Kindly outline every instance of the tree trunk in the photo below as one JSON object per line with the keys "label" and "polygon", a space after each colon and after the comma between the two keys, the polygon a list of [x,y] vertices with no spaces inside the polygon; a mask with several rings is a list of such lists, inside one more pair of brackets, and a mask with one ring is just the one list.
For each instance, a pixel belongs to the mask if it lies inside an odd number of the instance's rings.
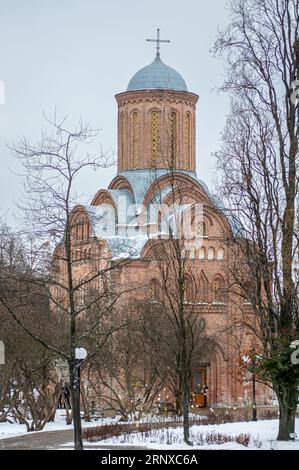
{"label": "tree trunk", "polygon": [[184,442],[189,445],[190,445],[190,441],[189,420],[189,384],[185,382],[184,387],[183,408],[183,418],[184,438]]}
{"label": "tree trunk", "polygon": [[184,438],[184,442],[188,445],[190,445],[189,414],[190,387],[190,363],[187,358],[187,352],[186,341],[187,343],[186,327],[184,321],[184,311],[182,307],[181,314],[182,312],[181,318],[183,318],[182,323],[182,343],[181,366],[182,366],[181,373],[181,379],[183,391],[183,418]]}
{"label": "tree trunk", "polygon": [[279,430],[277,440],[291,440],[290,433],[295,433],[295,417],[297,405],[298,394],[297,390],[293,387],[289,387],[282,385],[277,385],[276,389],[279,405],[280,418],[279,421]]}
{"label": "tree trunk", "polygon": [[87,401],[86,394],[83,388],[83,386],[80,391],[81,395],[81,400],[84,412],[84,418],[85,422],[90,422],[91,420],[91,411]]}
{"label": "tree trunk", "polygon": [[74,446],[75,450],[84,450],[83,446],[82,435],[82,431],[80,411],[80,391],[78,381],[78,373],[77,368],[70,366],[70,381],[71,385],[70,387],[71,399],[72,411],[74,430]]}
{"label": "tree trunk", "polygon": [[183,402],[183,391],[181,385],[182,384],[179,384],[175,394],[175,401],[176,399],[175,406],[175,412],[177,416],[182,416],[183,414],[184,407]]}

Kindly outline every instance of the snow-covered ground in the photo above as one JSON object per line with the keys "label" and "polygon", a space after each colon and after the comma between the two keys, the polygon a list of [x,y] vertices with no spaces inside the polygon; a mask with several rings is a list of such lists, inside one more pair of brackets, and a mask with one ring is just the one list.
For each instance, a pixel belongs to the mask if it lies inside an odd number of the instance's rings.
{"label": "snow-covered ground", "polygon": [[[26,431],[26,426],[22,424],[4,422],[6,423],[0,423],[0,440],[2,439],[24,435],[33,434]],[[57,410],[55,420],[54,422],[47,423],[45,427],[41,432],[63,430],[72,429],[72,425],[66,425],[65,418],[65,410]],[[95,422],[86,423],[83,419],[82,424],[83,428],[92,427],[96,427],[102,425],[114,424],[119,421],[119,417],[115,418],[100,418]],[[162,421],[167,422],[173,421],[173,418],[169,417],[157,416],[147,416],[143,418],[139,423],[146,422],[158,423]],[[190,418],[197,418],[206,419],[206,417],[197,415],[190,413]],[[182,421],[183,417],[176,417],[175,422]]]}
{"label": "snow-covered ground", "polygon": [[[26,431],[26,426],[22,424],[14,423],[0,423],[0,439],[3,439],[18,436],[31,434]],[[54,422],[47,423],[45,427],[42,432],[48,431],[52,431],[72,429],[72,425],[67,425],[65,419],[65,410],[57,410],[56,416]],[[99,421],[95,422],[86,423],[82,421],[83,428],[90,427],[98,426],[102,423],[100,419]],[[116,422],[116,419],[111,419],[105,418],[104,423],[107,424],[111,424]]]}
{"label": "snow-covered ground", "polygon": [[[277,442],[276,440],[278,429],[278,420],[268,420],[253,422],[247,422],[229,423],[217,425],[210,425],[192,426],[190,430],[190,439],[193,443],[193,449],[210,450],[221,449],[234,450],[254,450],[258,449],[267,450],[299,450],[299,420],[297,417],[296,422],[296,431],[298,438],[293,442]],[[110,445],[137,446],[147,447],[149,449],[186,449],[187,447],[183,442],[183,431],[181,426],[176,428],[163,428],[158,430],[154,430],[144,434],[136,432],[128,435],[124,435],[95,442],[84,441],[84,446],[88,449],[95,449],[98,445],[110,447]],[[223,444],[204,444],[206,437],[217,434],[234,437],[245,434],[250,436],[250,444],[246,447],[235,442],[227,442]],[[5,423],[0,423],[0,439],[31,434],[26,432],[25,425]],[[55,422],[48,423],[42,432],[72,429],[72,425],[68,427],[65,422],[65,411],[58,410],[56,416]],[[83,427],[94,427],[103,424],[113,424],[118,420],[106,418],[96,422],[86,423],[82,421]],[[61,447],[67,448],[72,447],[73,443],[69,442]]]}
{"label": "snow-covered ground", "polygon": [[[210,450],[221,449],[234,450],[255,450],[259,449],[266,450],[299,450],[299,439],[292,441],[281,442],[276,441],[278,429],[278,420],[263,420],[265,421],[231,423],[216,425],[196,426],[192,426],[190,430],[190,440],[193,441],[193,449]],[[90,448],[95,447],[100,444],[108,446],[112,444],[122,445],[126,446],[130,445],[143,446],[152,449],[186,449],[187,447],[183,442],[183,433],[182,428],[168,429],[167,428],[144,434],[140,433],[136,433],[129,435],[123,435],[93,443],[85,441],[85,448]],[[248,448],[235,442],[229,442],[222,444],[208,444],[198,445],[198,441],[203,441],[209,434],[220,434],[228,436],[238,436],[241,434],[250,434],[250,442]],[[296,431],[299,438],[299,419],[296,419]],[[166,443],[173,442],[170,444]]]}

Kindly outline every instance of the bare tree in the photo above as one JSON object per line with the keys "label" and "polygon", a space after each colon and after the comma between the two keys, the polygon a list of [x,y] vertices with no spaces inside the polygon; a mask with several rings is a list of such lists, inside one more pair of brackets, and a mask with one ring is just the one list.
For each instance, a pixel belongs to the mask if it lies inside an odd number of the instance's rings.
{"label": "bare tree", "polygon": [[[1,379],[2,397],[2,416],[6,419],[12,418],[25,425],[28,431],[42,430],[45,425],[55,414],[58,399],[59,389],[56,372],[54,368],[54,353],[46,350],[16,324],[2,304],[0,305],[1,339],[5,345],[6,355],[6,361],[2,369]],[[44,340],[50,341],[53,330],[49,324],[50,314],[46,297],[46,291],[41,289],[28,289],[27,281],[32,276],[26,255],[25,245],[21,235],[14,232],[4,223],[0,229],[0,245],[1,249],[0,272],[0,294],[2,299],[14,299],[14,310],[18,312],[18,320],[25,323],[35,335],[43,333]],[[11,307],[13,302],[9,302]]]}
{"label": "bare tree", "polygon": [[[76,358],[75,351],[77,347],[88,346],[89,354],[82,366],[92,358],[114,330],[121,326],[110,323],[111,311],[121,292],[118,286],[112,283],[112,269],[117,270],[118,262],[110,263],[111,254],[108,247],[103,240],[99,241],[92,233],[91,215],[82,207],[76,208],[76,200],[75,185],[78,175],[87,168],[97,169],[106,167],[111,164],[111,156],[100,152],[100,156],[87,154],[84,149],[98,133],[81,122],[77,130],[69,131],[65,126],[65,120],[59,122],[55,119],[52,121],[46,120],[54,131],[49,134],[43,133],[41,140],[37,145],[32,145],[25,139],[13,148],[16,158],[22,163],[24,170],[24,199],[20,205],[25,223],[25,231],[32,242],[28,245],[28,257],[32,260],[34,276],[23,276],[22,285],[29,289],[45,289],[52,316],[52,324],[55,330],[55,335],[50,342],[42,334],[36,334],[18,314],[18,306],[14,299],[8,296],[4,288],[1,292],[1,304],[23,330],[48,350],[54,353],[68,364],[74,429],[75,449],[79,450],[83,449],[80,410],[79,376],[78,371],[79,363]],[[54,256],[50,255],[54,247]],[[24,288],[23,297],[27,296]]]}
{"label": "bare tree", "polygon": [[257,371],[264,380],[272,382],[279,401],[280,417],[278,440],[289,440],[294,429],[295,415],[298,398],[298,372],[290,360],[290,343],[298,337],[299,322],[298,311],[298,222],[296,213],[298,201],[298,162],[299,108],[293,81],[299,78],[299,0],[234,0],[229,3],[231,18],[229,26],[219,34],[214,50],[226,59],[226,79],[222,89],[231,95],[231,112],[224,132],[222,149],[217,154],[223,177],[220,191],[235,218],[239,221],[240,232],[236,240],[235,255],[230,271],[235,282],[235,293],[251,304],[251,312],[256,318],[247,325],[255,336],[260,362]]}
{"label": "bare tree", "polygon": [[[106,407],[111,407],[126,421],[130,419],[141,419],[142,415],[152,412],[156,405],[156,400],[165,382],[166,374],[157,362],[157,345],[150,340],[153,324],[152,320],[155,315],[145,302],[128,301],[118,309],[117,314],[127,326],[115,332],[108,343],[101,349],[88,369],[89,384],[93,391],[93,398],[102,403]],[[131,327],[134,322],[134,328]]]}
{"label": "bare tree", "polygon": [[[172,389],[175,390],[176,402],[176,409],[178,413],[183,415],[184,433],[184,440],[189,445],[189,417],[191,373],[195,352],[200,349],[200,342],[203,341],[204,321],[195,311],[194,307],[198,298],[199,289],[196,282],[197,278],[196,273],[193,277],[191,272],[195,270],[194,264],[185,257],[185,248],[182,240],[174,239],[174,238],[166,243],[159,243],[153,244],[153,251],[159,250],[156,256],[160,256],[159,263],[159,267],[161,278],[161,293],[162,313],[167,319],[167,339],[163,349],[167,346],[166,358],[170,359],[171,352],[173,354],[171,364],[169,367],[168,379],[171,384],[171,372],[175,372],[172,378]],[[193,284],[191,294],[188,288],[188,282]],[[161,252],[165,253],[161,260]]]}
{"label": "bare tree", "polygon": [[[156,289],[161,294],[156,294],[161,306],[161,313],[166,321],[162,323],[167,325],[167,338],[165,338],[164,359],[172,361],[166,366],[168,370],[168,379],[175,391],[177,412],[183,415],[184,441],[189,445],[189,416],[191,372],[195,353],[199,351],[204,342],[204,336],[205,322],[196,310],[197,303],[203,299],[203,289],[208,290],[208,285],[199,285],[200,271],[198,262],[190,256],[191,251],[201,243],[203,232],[196,241],[194,227],[198,222],[203,228],[202,213],[198,213],[197,204],[186,198],[189,187],[175,170],[175,155],[171,155],[175,150],[171,149],[169,158],[166,158],[168,182],[168,196],[163,202],[158,218],[158,227],[159,239],[153,239],[147,255],[157,262],[157,284]],[[161,204],[162,200],[163,188],[157,184],[155,201]],[[188,226],[188,222],[193,225]]]}

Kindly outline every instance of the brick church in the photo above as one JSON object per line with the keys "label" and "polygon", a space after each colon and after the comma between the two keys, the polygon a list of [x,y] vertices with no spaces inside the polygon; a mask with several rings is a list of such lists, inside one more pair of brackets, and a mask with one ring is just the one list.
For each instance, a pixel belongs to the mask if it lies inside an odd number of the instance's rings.
{"label": "brick church", "polygon": [[[239,380],[240,359],[242,342],[250,343],[250,335],[246,334],[235,343],[227,327],[241,310],[250,313],[250,305],[232,301],[230,296],[222,294],[229,285],[228,268],[230,261],[230,241],[238,229],[237,225],[217,200],[211,194],[205,184],[196,173],[196,109],[198,95],[188,90],[185,80],[178,72],[164,63],[160,56],[160,40],[158,35],[156,55],[152,63],[142,68],[131,78],[125,91],[116,95],[118,110],[118,134],[117,173],[107,189],[100,189],[95,195],[89,205],[77,205],[73,211],[73,219],[76,226],[78,242],[75,247],[74,258],[78,260],[78,271],[83,272],[87,270],[91,252],[104,246],[112,261],[128,257],[131,261],[123,267],[122,279],[124,283],[133,284],[137,280],[147,287],[142,292],[150,298],[155,298],[155,287],[158,276],[151,250],[152,245],[162,227],[149,216],[151,206],[159,200],[160,204],[169,205],[175,190],[180,192],[181,202],[190,207],[195,204],[202,208],[201,219],[194,228],[194,240],[188,241],[187,255],[198,276],[196,301],[192,301],[194,312],[204,318],[206,335],[211,337],[215,346],[211,352],[199,358],[192,374],[191,393],[201,384],[207,384],[205,398],[198,401],[203,405],[241,405],[251,401],[252,393],[251,382],[246,383]],[[263,387],[258,394],[259,403],[265,403],[271,394]],[[187,297],[196,288],[190,284],[186,289],[186,306],[192,299]]]}

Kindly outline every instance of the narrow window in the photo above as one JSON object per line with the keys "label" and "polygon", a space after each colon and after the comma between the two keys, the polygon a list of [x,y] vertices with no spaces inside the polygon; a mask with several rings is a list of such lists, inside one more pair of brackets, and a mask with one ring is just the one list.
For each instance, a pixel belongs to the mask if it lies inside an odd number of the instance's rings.
{"label": "narrow window", "polygon": [[203,221],[198,221],[196,225],[196,237],[199,238],[206,236],[206,223]]}
{"label": "narrow window", "polygon": [[151,114],[151,143],[152,163],[152,167],[156,169],[158,150],[158,112],[156,111],[152,111]]}
{"label": "narrow window", "polygon": [[123,111],[120,115],[119,128],[119,142],[120,160],[120,169],[123,170],[124,168],[124,114]]}
{"label": "narrow window", "polygon": [[185,289],[184,293],[185,301],[194,301],[194,288],[193,281],[189,276],[185,278]]}
{"label": "narrow window", "polygon": [[208,250],[208,260],[214,260],[215,258],[215,249],[211,247]]}
{"label": "narrow window", "polygon": [[149,288],[149,299],[153,301],[158,300],[158,284],[157,280],[153,279],[150,281]]}
{"label": "narrow window", "polygon": [[204,272],[202,271],[201,271],[199,279],[199,287],[198,291],[199,299],[197,299],[201,302],[208,302],[209,300],[209,283],[207,278]]}
{"label": "narrow window", "polygon": [[218,275],[214,278],[213,283],[213,301],[216,302],[221,302],[221,303],[225,302],[225,283],[223,277],[219,275]]}
{"label": "narrow window", "polygon": [[133,112],[132,120],[133,140],[133,166],[134,168],[138,168],[139,161],[140,147],[140,122],[139,115],[137,111]]}
{"label": "narrow window", "polygon": [[170,154],[171,162],[170,160],[171,168],[175,168],[176,164],[176,139],[177,129],[176,131],[177,125],[177,121],[176,114],[173,110],[170,115]]}
{"label": "narrow window", "polygon": [[191,169],[191,117],[189,113],[187,113],[185,117],[185,169]]}
{"label": "narrow window", "polygon": [[223,248],[219,248],[217,251],[217,259],[220,260],[224,260],[225,256],[225,253]]}

